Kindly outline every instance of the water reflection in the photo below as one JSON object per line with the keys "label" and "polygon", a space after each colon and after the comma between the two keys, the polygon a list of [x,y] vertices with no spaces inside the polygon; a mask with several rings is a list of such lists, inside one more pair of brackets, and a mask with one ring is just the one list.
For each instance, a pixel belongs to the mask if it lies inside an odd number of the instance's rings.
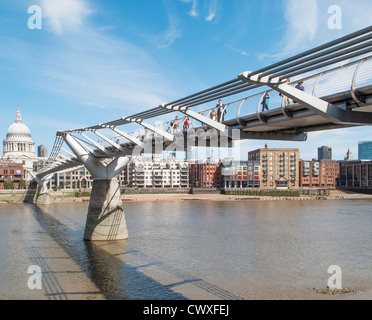
{"label": "water reflection", "polygon": [[[369,243],[372,236],[372,215],[370,211],[372,201],[241,201],[237,202],[192,202],[124,203],[129,236],[129,240],[114,242],[84,242],[83,237],[88,204],[56,204],[40,207],[31,204],[21,205],[0,205],[0,298],[51,299],[236,299],[324,298],[312,293],[311,288],[325,288],[329,277],[327,270],[330,265],[342,266],[344,287],[372,290],[372,271],[370,265],[372,254]],[[27,269],[30,264],[39,265],[43,271],[43,292],[27,290]]]}
{"label": "water reflection", "polygon": [[161,285],[137,270],[144,266],[133,267],[127,264],[120,258],[124,257],[127,252],[128,241],[104,242],[85,242],[77,238],[82,235],[80,230],[72,231],[52,216],[39,207],[33,206],[32,211],[36,219],[44,229],[52,238],[80,267],[93,282],[104,296],[108,299],[154,299],[154,292],[157,299],[184,299],[183,296],[172,291],[169,287]]}

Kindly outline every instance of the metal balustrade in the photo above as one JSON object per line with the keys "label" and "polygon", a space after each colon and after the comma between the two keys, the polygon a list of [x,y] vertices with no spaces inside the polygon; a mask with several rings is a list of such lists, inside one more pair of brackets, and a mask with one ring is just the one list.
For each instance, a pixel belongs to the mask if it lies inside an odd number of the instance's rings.
{"label": "metal balustrade", "polygon": [[[315,116],[312,111],[296,102],[288,106],[283,106],[283,100],[276,88],[287,78],[291,78],[293,86],[302,79],[306,92],[329,103],[333,103],[342,100],[348,100],[350,110],[359,109],[367,112],[372,110],[363,109],[366,105],[366,95],[372,95],[372,58],[370,54],[372,50],[372,26],[259,70],[246,73],[248,81],[244,81],[243,74],[232,80],[152,109],[141,112],[129,117],[125,117],[113,121],[84,128],[57,132],[54,145],[46,166],[41,172],[47,172],[80,164],[79,160],[71,153],[62,160],[58,160],[66,134],[72,135],[89,154],[102,158],[110,158],[115,157],[126,148],[133,148],[137,145],[142,146],[143,142],[161,136],[165,137],[171,142],[175,135],[182,135],[182,123],[185,116],[189,115],[190,129],[214,127],[218,130],[226,130],[230,128],[236,128],[246,132],[251,128],[268,125],[274,121],[278,123],[286,120],[290,121],[296,113],[296,119]],[[226,112],[224,123],[218,125],[211,122],[209,117],[211,112],[215,108],[206,105],[228,97],[236,97],[248,91],[252,92],[251,96],[237,98],[231,102],[224,103]],[[169,121],[169,116],[176,113],[179,117],[179,133],[166,132],[174,118]],[[262,105],[263,95],[267,90],[270,96],[269,111],[262,111]],[[122,131],[122,127],[130,124],[140,125],[141,129],[128,133]],[[150,119],[167,119],[153,125],[146,121]],[[329,123],[329,128],[333,128],[335,124]],[[271,127],[266,130],[276,130]],[[322,124],[327,121],[318,121]]]}

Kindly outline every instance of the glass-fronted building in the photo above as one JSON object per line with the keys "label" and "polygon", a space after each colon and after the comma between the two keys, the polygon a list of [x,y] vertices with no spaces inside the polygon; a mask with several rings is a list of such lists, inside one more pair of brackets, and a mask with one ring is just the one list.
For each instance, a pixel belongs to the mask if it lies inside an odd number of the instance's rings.
{"label": "glass-fronted building", "polygon": [[358,145],[358,159],[361,160],[372,160],[372,141],[360,141]]}

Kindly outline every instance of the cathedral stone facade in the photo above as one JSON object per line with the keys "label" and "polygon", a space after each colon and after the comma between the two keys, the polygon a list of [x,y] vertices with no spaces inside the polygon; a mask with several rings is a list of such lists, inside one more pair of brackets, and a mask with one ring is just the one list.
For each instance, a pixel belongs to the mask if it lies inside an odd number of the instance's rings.
{"label": "cathedral stone facade", "polygon": [[16,117],[16,121],[7,129],[6,138],[3,142],[3,157],[0,159],[10,161],[14,163],[22,164],[24,169],[24,178],[28,181],[32,180],[32,177],[30,173],[33,169],[33,163],[43,159],[36,156],[35,151],[35,143],[32,139],[30,131],[28,127],[23,123],[20,111],[18,106]]}

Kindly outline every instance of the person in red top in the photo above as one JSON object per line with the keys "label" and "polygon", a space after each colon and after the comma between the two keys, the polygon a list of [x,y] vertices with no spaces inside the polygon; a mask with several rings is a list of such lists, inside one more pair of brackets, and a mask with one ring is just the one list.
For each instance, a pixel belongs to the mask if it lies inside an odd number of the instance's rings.
{"label": "person in red top", "polygon": [[187,117],[185,117],[183,123],[183,131],[187,131],[189,128],[189,118]]}

